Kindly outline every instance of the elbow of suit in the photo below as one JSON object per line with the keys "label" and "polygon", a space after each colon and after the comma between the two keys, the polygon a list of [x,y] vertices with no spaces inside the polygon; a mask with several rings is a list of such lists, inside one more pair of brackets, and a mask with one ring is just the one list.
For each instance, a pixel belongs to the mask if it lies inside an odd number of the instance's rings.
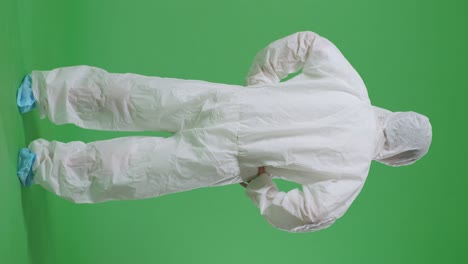
{"label": "elbow of suit", "polygon": [[262,209],[261,210],[261,214],[267,221],[271,225],[276,228],[280,230],[289,232],[294,233],[300,233],[313,232],[321,230],[326,228],[330,226],[335,222],[338,217],[334,216],[310,217],[300,217],[293,213],[287,211],[283,211],[279,213],[268,206]]}
{"label": "elbow of suit", "polygon": [[320,221],[316,221],[297,226],[290,228],[285,229],[277,227],[278,229],[289,232],[294,233],[306,233],[319,231],[331,226],[336,220],[336,218],[330,218],[332,219],[327,219]]}

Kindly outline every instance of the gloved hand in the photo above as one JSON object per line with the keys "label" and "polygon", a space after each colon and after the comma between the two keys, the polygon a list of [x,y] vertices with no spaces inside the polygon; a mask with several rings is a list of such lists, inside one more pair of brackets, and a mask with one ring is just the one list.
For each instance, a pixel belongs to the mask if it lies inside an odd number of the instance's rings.
{"label": "gloved hand", "polygon": [[[263,167],[259,167],[258,170],[258,174],[255,176],[258,176],[264,173],[265,172],[265,168]],[[244,182],[238,183],[241,185],[245,188],[247,187],[247,184]],[[254,178],[255,180],[255,177],[247,181],[247,183],[251,183],[249,182],[252,181]]]}

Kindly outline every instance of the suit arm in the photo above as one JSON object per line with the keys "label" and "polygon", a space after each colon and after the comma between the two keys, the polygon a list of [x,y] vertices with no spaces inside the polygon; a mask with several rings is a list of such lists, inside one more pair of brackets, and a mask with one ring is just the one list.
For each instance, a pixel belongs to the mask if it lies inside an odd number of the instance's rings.
{"label": "suit arm", "polygon": [[327,78],[337,79],[347,85],[356,95],[368,102],[368,95],[363,81],[357,72],[334,44],[327,39],[314,32],[308,31],[303,31],[292,34],[273,42],[257,53],[246,77],[246,84],[247,86],[279,83],[285,77],[302,69],[301,75],[295,77],[303,80],[312,79]]}
{"label": "suit arm", "polygon": [[273,226],[281,230],[289,232],[311,232],[320,230],[330,226],[340,217],[345,213],[360,190],[362,186],[362,182],[358,180],[348,180],[338,181],[332,180],[306,184],[302,184],[303,191],[296,188],[287,192],[279,191],[276,185],[272,180],[271,175],[264,173],[255,178],[247,185],[246,194],[260,211],[261,215]]}

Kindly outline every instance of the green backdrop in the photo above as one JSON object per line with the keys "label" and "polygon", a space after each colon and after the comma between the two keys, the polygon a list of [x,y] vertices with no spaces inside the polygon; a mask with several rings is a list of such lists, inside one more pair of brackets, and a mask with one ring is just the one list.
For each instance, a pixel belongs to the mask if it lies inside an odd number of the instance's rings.
{"label": "green backdrop", "polygon": [[[221,1],[91,0],[70,1],[56,0],[2,0],[0,4],[0,163],[0,262],[8,264],[180,263],[468,263],[467,242],[467,198],[468,174],[465,169],[467,142],[466,79],[467,73],[467,8],[463,1],[399,0],[388,1],[356,0]],[[314,233],[293,234],[275,229],[264,220],[239,185],[205,188],[140,201],[119,201],[90,205],[76,205],[50,194],[39,186],[23,189],[16,177],[17,151],[36,138],[66,142],[79,140],[87,142],[131,135],[171,136],[167,133],[153,132],[138,133],[91,131],[68,125],[56,126],[46,119],[39,120],[37,110],[20,117],[15,104],[16,90],[23,76],[33,70],[48,70],[58,67],[83,64],[101,67],[111,72],[129,72],[155,76],[194,79],[241,85],[255,53],[274,40],[304,29],[314,31],[335,43],[365,80],[373,104],[395,111],[416,111],[429,116],[433,127],[433,142],[429,153],[413,166],[394,168],[373,162],[366,185],[347,213],[330,228]],[[281,190],[291,190],[295,184],[276,180]]]}

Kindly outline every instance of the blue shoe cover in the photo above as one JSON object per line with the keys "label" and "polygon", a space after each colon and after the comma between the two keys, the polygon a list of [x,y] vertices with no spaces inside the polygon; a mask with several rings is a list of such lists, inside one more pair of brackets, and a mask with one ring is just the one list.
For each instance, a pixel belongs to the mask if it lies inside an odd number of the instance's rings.
{"label": "blue shoe cover", "polygon": [[26,75],[21,84],[18,90],[17,95],[17,103],[20,113],[24,113],[28,112],[34,108],[35,108],[36,104],[33,94],[32,87],[32,82],[31,75],[29,74],[27,75]]}
{"label": "blue shoe cover", "polygon": [[36,154],[27,148],[22,148],[19,153],[18,168],[17,174],[23,186],[28,186],[32,185],[34,176],[32,170],[33,165],[36,159]]}

